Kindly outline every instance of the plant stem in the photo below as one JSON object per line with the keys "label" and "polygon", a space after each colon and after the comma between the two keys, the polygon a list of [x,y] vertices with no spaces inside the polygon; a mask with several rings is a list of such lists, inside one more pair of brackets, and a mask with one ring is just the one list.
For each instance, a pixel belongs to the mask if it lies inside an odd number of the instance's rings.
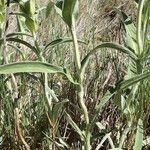
{"label": "plant stem", "polygon": [[84,102],[84,89],[82,79],[80,72],[81,67],[80,56],[78,43],[75,29],[75,27],[74,25],[71,29],[71,31],[73,39],[74,47],[75,63],[77,71],[77,79],[79,84],[78,89],[78,91],[79,103],[83,111],[85,120],[87,125],[88,123],[89,125],[89,118],[87,108]]}
{"label": "plant stem", "polygon": [[90,146],[90,135],[88,126],[89,124],[89,120],[88,111],[84,101],[84,93],[83,78],[83,74],[80,73],[81,66],[80,55],[78,43],[77,38],[75,24],[75,23],[74,21],[72,28],[71,27],[71,32],[73,40],[74,48],[75,65],[77,73],[77,80],[79,84],[77,89],[79,101],[80,106],[83,112],[85,121],[86,123],[86,133],[85,146],[85,150],[89,150],[91,149]]}
{"label": "plant stem", "polygon": [[88,127],[87,126],[86,133],[87,131],[86,135],[86,139],[85,142],[86,140],[85,146],[85,150],[90,150],[91,149],[90,140],[91,134],[89,130],[88,131]]}
{"label": "plant stem", "polygon": [[142,30],[141,31],[142,27],[142,13],[145,1],[146,0],[142,0],[139,2],[138,11],[137,26],[137,37],[138,49],[138,53],[139,57],[140,55],[143,51],[143,43]]}
{"label": "plant stem", "polygon": [[78,74],[81,67],[80,56],[80,55],[78,43],[77,38],[75,26],[76,25],[72,26],[71,31],[71,32],[73,38],[74,50],[74,55],[75,59],[74,57],[75,63],[75,64]]}

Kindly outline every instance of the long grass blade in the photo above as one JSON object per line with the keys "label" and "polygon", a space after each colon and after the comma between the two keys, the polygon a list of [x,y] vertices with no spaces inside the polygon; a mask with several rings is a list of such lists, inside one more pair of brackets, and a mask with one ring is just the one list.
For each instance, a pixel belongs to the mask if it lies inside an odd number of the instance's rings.
{"label": "long grass blade", "polygon": [[140,119],[139,119],[137,127],[137,131],[135,141],[134,150],[141,150],[142,149],[143,135],[143,121]]}
{"label": "long grass blade", "polygon": [[72,83],[75,83],[72,77],[68,71],[68,70],[65,69],[61,67],[49,64],[48,63],[38,62],[28,61],[30,62],[23,62],[13,63],[5,65],[1,65],[0,68],[0,74],[9,74],[14,73],[29,72],[27,73],[32,72],[34,72],[39,73],[37,72],[46,73],[59,73],[66,76]]}

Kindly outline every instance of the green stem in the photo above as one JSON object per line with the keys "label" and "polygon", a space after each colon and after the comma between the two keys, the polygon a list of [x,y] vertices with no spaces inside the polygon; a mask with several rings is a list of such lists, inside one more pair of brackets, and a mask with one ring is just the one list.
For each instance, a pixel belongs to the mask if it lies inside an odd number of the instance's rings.
{"label": "green stem", "polygon": [[87,108],[84,102],[84,89],[82,79],[80,72],[81,66],[80,56],[78,43],[76,33],[75,27],[74,25],[71,29],[72,36],[73,38],[74,48],[75,64],[77,71],[77,79],[79,83],[78,90],[79,103],[83,111],[85,120],[87,125],[88,123],[89,125],[89,118]]}
{"label": "green stem", "polygon": [[91,150],[90,140],[91,136],[91,134],[87,126],[86,133],[86,138],[85,142],[86,140],[85,146],[85,150]]}
{"label": "green stem", "polygon": [[74,57],[76,58],[74,58],[77,71],[79,74],[79,71],[81,67],[80,55],[78,43],[77,38],[75,27],[74,25],[71,29],[71,33],[73,38],[74,50]]}
{"label": "green stem", "polygon": [[80,73],[81,68],[81,64],[80,55],[78,43],[77,38],[75,26],[75,23],[73,23],[73,25],[71,29],[72,39],[73,37],[74,51],[74,55],[75,65],[77,73],[77,80],[79,84],[78,87],[78,93],[79,103],[84,115],[84,117],[86,124],[86,132],[85,147],[84,145],[85,149],[85,150],[89,150],[91,149],[90,146],[90,135],[88,126],[89,124],[89,117],[87,108],[84,101],[84,93],[83,78],[83,74]]}
{"label": "green stem", "polygon": [[143,49],[143,44],[142,29],[142,13],[145,1],[146,0],[141,0],[138,7],[138,11],[137,26],[137,36],[138,50],[138,55],[140,55],[142,53]]}

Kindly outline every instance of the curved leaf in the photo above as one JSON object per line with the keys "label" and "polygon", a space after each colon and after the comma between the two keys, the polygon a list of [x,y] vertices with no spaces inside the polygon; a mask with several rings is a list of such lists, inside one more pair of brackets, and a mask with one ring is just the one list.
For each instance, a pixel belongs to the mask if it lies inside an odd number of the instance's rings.
{"label": "curved leaf", "polygon": [[7,34],[6,38],[7,37],[18,36],[26,36],[33,37],[33,36],[27,33],[19,32],[14,32],[16,33],[11,33]]}
{"label": "curved leaf", "polygon": [[12,12],[8,14],[10,15],[14,15],[21,16],[27,19],[31,18],[25,13],[19,12]]}
{"label": "curved leaf", "polygon": [[78,84],[76,83],[75,83],[72,77],[69,72],[65,69],[61,67],[53,65],[52,65],[48,63],[38,62],[30,61],[28,62],[22,62],[14,63],[3,65],[0,66],[0,74],[6,74],[17,73],[30,72],[34,72],[39,73],[37,72],[44,73],[59,73],[66,76],[69,80],[70,81],[75,84]]}
{"label": "curved leaf", "polygon": [[17,29],[19,29],[16,31],[21,32],[25,32],[25,29],[22,21],[21,20],[20,16],[16,16],[17,25]]}
{"label": "curved leaf", "polygon": [[62,44],[68,42],[72,42],[72,39],[67,38],[65,39],[60,38],[58,39],[57,39],[47,44],[44,49],[45,50],[50,46],[55,46],[59,44]]}
{"label": "curved leaf", "polygon": [[14,12],[16,13],[11,12],[11,13],[8,14],[10,15],[14,15],[21,16],[25,17],[26,21],[25,19],[25,23],[27,27],[32,33],[36,31],[37,27],[37,25],[35,19],[32,19],[34,18],[26,13]]}
{"label": "curved leaf", "polygon": [[[45,53],[48,47],[51,46],[51,47],[54,46],[65,43],[72,42],[73,42],[73,40],[69,38],[66,38],[62,39],[64,38],[61,38],[57,39],[51,42],[46,45],[43,51]],[[80,43],[86,44],[86,43],[80,40],[77,41]]]}
{"label": "curved leaf", "polygon": [[31,50],[37,54],[39,54],[39,51],[33,46],[29,43],[21,39],[15,38],[8,38],[5,40],[10,41],[17,42],[22,44],[26,46],[31,49]]}
{"label": "curved leaf", "polygon": [[90,58],[91,58],[91,56],[97,52],[103,50],[100,48],[109,48],[114,49],[129,55],[132,59],[136,60],[137,58],[137,56],[129,49],[119,44],[108,42],[104,43],[103,43],[99,45],[89,52],[84,58],[81,63],[81,74],[83,74],[86,67],[88,63]]}

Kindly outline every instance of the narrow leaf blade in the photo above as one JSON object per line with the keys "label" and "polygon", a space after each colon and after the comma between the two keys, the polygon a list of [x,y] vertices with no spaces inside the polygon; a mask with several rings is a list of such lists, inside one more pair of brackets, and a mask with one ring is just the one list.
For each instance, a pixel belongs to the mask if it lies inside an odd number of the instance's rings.
{"label": "narrow leaf blade", "polygon": [[67,121],[68,122],[69,122],[73,129],[79,134],[82,139],[83,139],[83,136],[82,132],[75,122],[74,122],[71,117],[67,112],[65,116]]}
{"label": "narrow leaf blade", "polygon": [[48,63],[38,62],[30,61],[28,62],[23,62],[13,63],[5,65],[1,65],[0,68],[0,74],[6,74],[17,73],[30,72],[34,72],[39,73],[37,72],[44,73],[59,73],[66,76],[70,82],[71,81],[73,83],[78,84],[76,83],[75,83],[71,75],[68,71],[69,70],[67,70],[63,68],[58,66],[52,65]]}
{"label": "narrow leaf blade", "polygon": [[141,150],[142,149],[143,135],[143,123],[142,119],[140,119],[138,120],[137,131],[135,141],[134,150]]}

